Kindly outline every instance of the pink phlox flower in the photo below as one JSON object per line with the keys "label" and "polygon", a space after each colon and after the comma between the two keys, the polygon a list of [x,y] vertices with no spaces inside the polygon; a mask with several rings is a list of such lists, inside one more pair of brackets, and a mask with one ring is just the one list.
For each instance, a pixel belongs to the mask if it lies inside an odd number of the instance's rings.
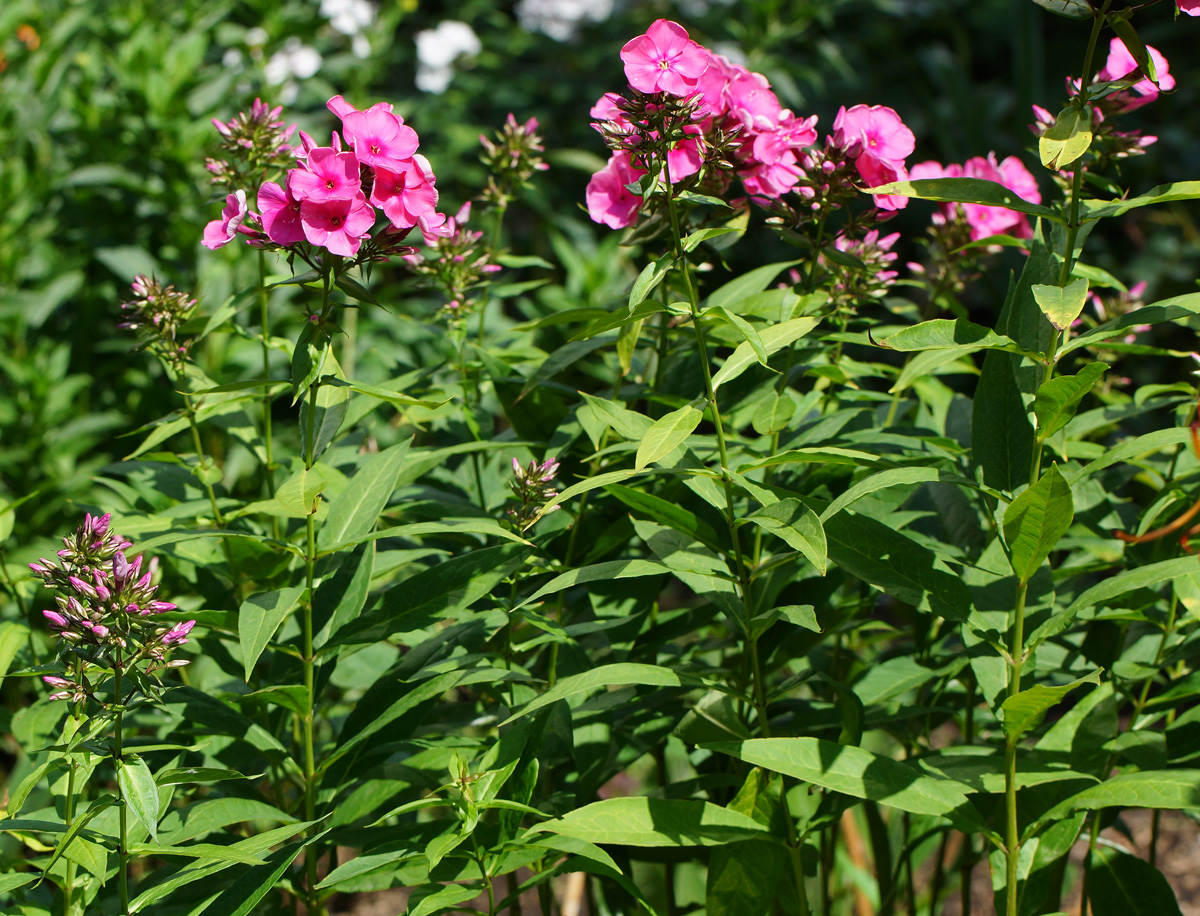
{"label": "pink phlox flower", "polygon": [[393,226],[403,229],[409,229],[416,225],[421,217],[435,212],[438,201],[438,193],[434,185],[435,177],[425,157],[418,154],[411,159],[388,166],[376,166],[370,203],[382,209]]}
{"label": "pink phlox flower", "polygon": [[[855,160],[855,165],[868,190],[898,181],[906,180],[909,176],[902,162],[881,159],[869,153],[864,153]],[[910,200],[907,196],[897,195],[876,194],[872,196],[876,207],[885,210],[897,210],[905,208]]]}
{"label": "pink phlox flower", "polygon": [[258,193],[257,203],[260,211],[263,229],[272,242],[282,245],[290,245],[306,240],[301,221],[301,204],[291,193],[274,182],[264,182]]}
{"label": "pink phlox flower", "polygon": [[300,207],[300,219],[305,237],[311,244],[324,247],[333,254],[349,257],[357,253],[362,239],[370,232],[376,217],[375,211],[360,190],[354,197],[347,199],[330,198],[322,201],[302,199]]}
{"label": "pink phlox flower", "polygon": [[359,160],[354,152],[338,152],[330,147],[310,149],[306,169],[293,169],[288,174],[288,190],[297,200],[319,203],[335,200],[350,200],[361,192]]}
{"label": "pink phlox flower", "polygon": [[644,35],[636,37],[625,44],[620,53],[628,81],[633,88],[645,93],[665,92],[680,97],[687,96],[696,90],[698,80],[709,65],[710,53],[690,39],[686,30],[675,22],[661,19],[653,23]]}
{"label": "pink phlox flower", "polygon": [[622,99],[619,94],[612,92],[605,92],[592,107],[589,112],[590,117],[596,120],[624,122],[628,123],[624,113],[617,103]]}
{"label": "pink phlox flower", "polygon": [[[974,157],[963,165],[963,174],[967,177],[979,178],[999,183],[1031,203],[1041,203],[1041,196],[1034,178],[1015,156],[1011,156],[999,163],[993,151],[986,157]],[[973,204],[961,204],[962,210],[971,230],[972,241],[999,234],[1008,234],[1018,238],[1029,238],[1033,234],[1026,215],[1003,208]]]}
{"label": "pink phlox flower", "polygon": [[[1155,100],[1161,91],[1168,91],[1174,88],[1176,81],[1169,72],[1167,59],[1156,48],[1145,46],[1154,67],[1158,81],[1157,87],[1148,77],[1137,82],[1131,88],[1140,98],[1128,97],[1123,107],[1125,111],[1133,110]],[[1099,81],[1115,81],[1131,76],[1139,72],[1138,64],[1119,36],[1110,41],[1110,51],[1104,67],[1097,75]]]}
{"label": "pink phlox flower", "polygon": [[[436,245],[439,239],[451,237],[453,230],[446,227],[450,220],[445,214],[436,211],[418,218],[417,224],[426,245],[431,246]],[[417,264],[425,259],[418,252],[403,256],[409,264]]]}
{"label": "pink phlox flower", "polygon": [[236,236],[241,225],[248,213],[245,191],[240,189],[227,196],[221,218],[208,223],[204,229],[202,245],[214,251],[225,246]]}
{"label": "pink phlox flower", "polygon": [[1177,0],[1177,5],[1179,10],[1190,16],[1200,16],[1200,0]]}
{"label": "pink phlox flower", "polygon": [[807,119],[799,119],[786,110],[778,126],[768,131],[757,133],[753,138],[751,146],[753,157],[761,162],[774,164],[784,160],[786,152],[800,150],[813,145],[817,139],[817,132],[815,126],[818,117],[814,115]]}
{"label": "pink phlox flower", "polygon": [[797,158],[790,148],[782,151],[774,161],[754,162],[737,173],[749,195],[753,198],[777,199],[794,188],[804,175]]}
{"label": "pink phlox flower", "polygon": [[343,130],[347,143],[355,152],[361,162],[373,167],[387,167],[397,162],[411,158],[418,148],[419,140],[415,131],[403,123],[403,119],[392,113],[389,105],[386,110],[377,105],[366,111],[349,113],[343,116]]}
{"label": "pink phlox flower", "polygon": [[623,152],[615,152],[605,167],[593,175],[586,188],[585,199],[589,214],[594,221],[616,229],[623,228],[635,222],[643,198],[630,192],[626,186],[639,180],[646,172],[633,165],[628,154]]}
{"label": "pink phlox flower", "polygon": [[915,136],[893,109],[882,105],[870,106],[860,104],[848,109],[841,107],[833,124],[833,144],[842,149],[853,159],[868,154],[885,163],[900,164],[915,150]]}
{"label": "pink phlox flower", "polygon": [[734,64],[723,56],[710,52],[708,66],[697,81],[696,90],[700,97],[703,111],[707,114],[716,117],[720,117],[730,113],[729,96],[729,87],[732,81],[742,74],[750,72],[745,68]]}
{"label": "pink phlox flower", "polygon": [[770,84],[763,75],[744,70],[728,82],[725,92],[729,112],[740,121],[747,130],[756,131],[771,131],[779,125],[783,109],[776,95],[770,88]]}
{"label": "pink phlox flower", "polygon": [[[944,166],[937,162],[932,160],[914,164],[909,171],[909,180],[919,180],[963,177],[963,171],[962,166],[952,163]],[[936,225],[943,225],[948,219],[953,219],[958,211],[958,205],[954,203],[942,203],[932,217],[932,222]]]}

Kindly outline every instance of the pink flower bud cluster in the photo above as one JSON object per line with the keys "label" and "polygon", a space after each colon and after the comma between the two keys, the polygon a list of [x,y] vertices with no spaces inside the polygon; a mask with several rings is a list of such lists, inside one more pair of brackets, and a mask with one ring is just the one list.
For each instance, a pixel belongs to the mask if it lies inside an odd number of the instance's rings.
{"label": "pink flower bud cluster", "polygon": [[466,229],[465,225],[470,217],[471,204],[468,200],[456,214],[437,227],[421,226],[425,243],[430,249],[428,256],[413,251],[402,258],[425,286],[441,288],[447,299],[442,311],[451,322],[461,321],[478,304],[471,293],[482,284],[486,276],[502,269],[500,265],[491,262],[489,253],[482,244],[483,232]]}
{"label": "pink flower bud cluster", "polygon": [[542,512],[541,506],[558,495],[555,479],[559,470],[559,462],[551,457],[540,463],[533,458],[526,468],[514,456],[511,460],[514,478],[509,485],[522,504],[518,507],[510,507],[507,514],[518,531],[526,531],[542,516],[556,510],[558,506],[551,507],[548,511]]}
{"label": "pink flower bud cluster", "polygon": [[[419,224],[424,231],[443,225],[446,217],[436,212],[438,198],[433,171],[425,157],[417,153],[419,137],[386,102],[360,112],[338,95],[329,100],[328,108],[342,120],[342,136],[334,131],[329,146],[322,146],[302,131],[300,147],[293,152],[299,165],[289,170],[282,185],[273,181],[262,182],[256,196],[257,212],[250,209],[244,190],[228,195],[221,219],[208,223],[203,244],[219,249],[241,233],[251,245],[294,250],[303,243],[335,255],[369,260],[396,253],[397,229],[406,232]],[[376,240],[370,237],[380,213],[389,221]]]}
{"label": "pink flower bud cluster", "polygon": [[[724,194],[733,175],[740,179],[746,195],[766,207],[795,191],[810,214],[836,208],[858,194],[857,182],[871,188],[907,177],[904,161],[913,151],[916,140],[894,110],[881,106],[859,105],[839,111],[832,136],[817,150],[816,116],[803,118],[784,108],[765,77],[697,45],[679,24],[660,19],[644,35],[627,42],[621,53],[630,89],[628,98],[609,92],[591,109],[599,130],[614,153],[607,164],[590,180],[585,198],[592,219],[616,229],[634,224],[643,199],[628,188],[651,169],[654,155],[665,159],[667,179],[674,184],[687,181],[709,194]],[[907,205],[906,197],[877,196],[875,205],[890,211]]]}
{"label": "pink flower bud cluster", "polygon": [[[955,164],[943,165],[935,161],[927,161],[913,165],[910,174],[912,180],[969,177],[982,179],[999,183],[1030,203],[1040,204],[1042,199],[1035,178],[1014,155],[998,162],[994,152],[985,157],[975,157],[961,165]],[[933,218],[936,225],[958,221],[965,222],[969,228],[970,240],[977,240],[996,235],[1006,234],[1018,238],[1028,238],[1033,235],[1027,215],[1001,207],[967,204],[946,203],[941,205]]]}
{"label": "pink flower bud cluster", "polygon": [[[73,535],[65,537],[57,561],[42,558],[29,566],[55,594],[56,609],[43,610],[43,616],[65,644],[71,644],[86,661],[126,665],[143,660],[147,674],[162,666],[179,667],[187,661],[164,664],[166,652],[185,643],[195,621],[182,622],[170,627],[159,626],[152,618],[164,612],[176,610],[176,604],[155,598],[158,586],[153,583],[156,561],[145,562],[141,555],[130,561],[123,552],[133,545],[110,530],[111,515],[95,517],[89,514]],[[79,685],[71,685],[63,697],[73,696]],[[63,684],[47,679],[52,687],[68,687]]]}
{"label": "pink flower bud cluster", "polygon": [[177,365],[186,359],[192,342],[180,336],[180,329],[190,317],[197,303],[189,294],[175,289],[173,285],[164,286],[154,278],[139,274],[134,278],[131,287],[134,298],[121,304],[121,308],[129,312],[128,319],[118,324],[119,328],[134,330],[138,335],[142,346],[152,350],[161,358]]}
{"label": "pink flower bud cluster", "polygon": [[249,113],[241,112],[227,123],[214,118],[212,122],[222,139],[220,148],[228,154],[228,159],[222,160],[212,158],[206,159],[206,168],[212,175],[211,183],[235,189],[250,180],[261,180],[264,173],[286,169],[292,163],[292,146],[288,143],[297,125],[286,126],[281,118],[282,106],[271,107],[256,97]]}
{"label": "pink flower bud cluster", "polygon": [[550,167],[537,155],[544,151],[541,138],[537,133],[538,121],[532,117],[522,124],[517,122],[515,115],[510,112],[503,127],[498,131],[494,140],[480,134],[479,140],[484,151],[480,158],[488,170],[488,182],[480,200],[490,204],[503,207],[511,201],[513,193],[516,189],[529,186],[529,180],[537,171],[545,171]]}
{"label": "pink flower bud cluster", "polygon": [[834,278],[827,288],[835,311],[853,311],[859,304],[883,297],[895,282],[899,272],[890,268],[899,256],[890,249],[900,237],[899,232],[880,237],[879,229],[871,229],[860,237],[840,233],[834,240],[834,249],[855,258],[863,267],[849,267],[835,262],[826,255],[821,256],[822,264]]}

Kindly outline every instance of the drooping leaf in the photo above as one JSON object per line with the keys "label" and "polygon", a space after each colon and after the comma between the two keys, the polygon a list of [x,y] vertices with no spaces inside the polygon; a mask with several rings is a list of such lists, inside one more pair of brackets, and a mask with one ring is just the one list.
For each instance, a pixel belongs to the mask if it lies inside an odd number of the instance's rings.
{"label": "drooping leaf", "polygon": [[303,584],[285,589],[261,593],[246,600],[239,609],[238,620],[239,639],[242,655],[245,679],[249,682],[251,672],[260,655],[284,619],[295,609],[306,589]]}
{"label": "drooping leaf", "polygon": [[1050,708],[1056,705],[1069,693],[1086,683],[1099,685],[1099,671],[1063,686],[1051,687],[1043,685],[1036,685],[1007,698],[1001,706],[1003,726],[1008,743],[1016,743],[1023,734],[1039,725]]}
{"label": "drooping leaf", "polygon": [[826,573],[828,561],[826,536],[820,520],[814,511],[797,499],[787,498],[756,510],[744,519],[745,523],[753,524],[775,535],[807,558],[822,575]]}
{"label": "drooping leaf", "polygon": [[770,835],[767,828],[746,815],[706,802],[690,799],[666,799],[631,797],[609,798],[581,807],[561,817],[535,826],[530,832],[545,831],[586,840],[591,843],[647,847],[671,847],[712,846]]}
{"label": "drooping leaf", "polygon": [[1009,549],[1012,566],[1020,581],[1027,582],[1069,528],[1074,517],[1074,505],[1070,486],[1058,470],[1057,465],[1052,465],[1036,484],[1022,492],[1005,510],[1003,525],[1004,537]]}
{"label": "drooping leaf", "polygon": [[1042,166],[1052,170],[1064,169],[1086,153],[1091,144],[1093,135],[1093,111],[1091,106],[1083,106],[1082,110],[1072,105],[1065,108],[1058,115],[1054,124],[1045,129],[1039,139],[1039,154]]}
{"label": "drooping leaf", "polygon": [[154,778],[144,760],[139,755],[127,755],[117,761],[117,776],[122,798],[136,818],[148,831],[153,839],[157,840],[157,829],[159,809],[159,793]]}

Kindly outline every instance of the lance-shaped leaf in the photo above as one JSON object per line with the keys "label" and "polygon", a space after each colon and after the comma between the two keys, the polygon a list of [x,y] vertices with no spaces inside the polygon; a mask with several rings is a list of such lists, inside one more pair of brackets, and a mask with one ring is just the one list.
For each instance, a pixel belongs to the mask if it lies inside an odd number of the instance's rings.
{"label": "lance-shaped leaf", "polygon": [[577,674],[563,679],[531,701],[502,724],[506,724],[562,699],[612,686],[694,687],[701,685],[697,678],[660,666],[637,663],[614,663]]}
{"label": "lance-shaped leaf", "polygon": [[980,816],[968,799],[970,787],[954,780],[933,777],[901,762],[860,748],[808,737],[804,738],[776,738],[706,744],[705,748],[739,758],[748,763],[835,791],[912,813],[946,817],[962,829],[973,833],[985,830]]}
{"label": "lance-shaped leaf", "polygon": [[1034,405],[1038,437],[1044,440],[1064,427],[1072,419],[1081,400],[1093,387],[1109,366],[1105,362],[1095,362],[1085,366],[1077,375],[1056,377],[1040,386],[1037,392]]}
{"label": "lance-shaped leaf", "polygon": [[1200,769],[1172,769],[1156,771],[1139,771],[1123,773],[1083,790],[1054,806],[1026,831],[1026,835],[1032,835],[1043,826],[1060,820],[1079,810],[1095,810],[1109,807],[1178,810],[1200,808]]}
{"label": "lance-shaped leaf", "polygon": [[871,194],[904,196],[932,201],[969,203],[1001,207],[1014,211],[1040,217],[1056,223],[1065,224],[1065,218],[1058,210],[1026,201],[1010,189],[996,182],[975,178],[955,178],[921,179],[911,181],[899,181],[871,189]]}
{"label": "lance-shaped leaf", "polygon": [[1087,0],[1033,0],[1036,4],[1053,13],[1067,18],[1082,19],[1091,18],[1095,13]]}
{"label": "lance-shaped leaf", "polygon": [[903,352],[943,349],[970,351],[982,349],[998,349],[1020,354],[1026,352],[1011,338],[964,319],[934,319],[911,326],[877,342],[879,346]]}
{"label": "lance-shaped leaf", "polygon": [[1001,706],[1003,725],[1006,737],[1010,744],[1015,744],[1023,734],[1039,725],[1048,710],[1062,700],[1066,695],[1085,683],[1099,685],[1099,672],[1094,672],[1088,676],[1058,687],[1049,687],[1042,685],[1037,685],[1007,698]]}
{"label": "lance-shaped leaf", "polygon": [[136,755],[128,755],[117,761],[117,775],[123,801],[138,820],[148,831],[153,840],[157,841],[157,825],[159,809],[158,787],[148,767],[142,758]]}
{"label": "lance-shaped leaf", "polygon": [[1046,128],[1039,140],[1039,153],[1042,166],[1052,170],[1058,170],[1066,167],[1080,158],[1090,147],[1093,136],[1093,109],[1089,106],[1083,106],[1082,110],[1074,106],[1068,106],[1060,112],[1054,124]]}
{"label": "lance-shaped leaf", "polygon": [[646,265],[632,287],[628,301],[628,308],[630,312],[650,294],[661,282],[675,262],[674,254],[667,254]]}
{"label": "lance-shaped leaf", "polygon": [[820,520],[814,511],[795,498],[787,498],[761,508],[744,519],[738,520],[740,524],[753,524],[777,536],[808,559],[824,576],[828,565],[826,536]]}
{"label": "lance-shaped leaf", "polygon": [[747,815],[707,802],[693,799],[667,799],[622,797],[603,800],[572,811],[560,818],[537,825],[527,833],[544,831],[578,838],[594,843],[646,847],[712,846],[756,838],[769,839],[769,830]]}
{"label": "lance-shaped leaf", "polygon": [[1031,290],[1035,300],[1042,312],[1055,328],[1061,331],[1068,329],[1079,316],[1087,300],[1088,282],[1086,278],[1079,278],[1071,281],[1064,287],[1041,284],[1032,285]]}
{"label": "lance-shaped leaf", "polygon": [[[787,321],[763,330],[759,336],[763,349],[768,356],[807,334],[819,323],[820,319],[815,317],[802,317]],[[714,393],[720,385],[737,377],[758,360],[755,350],[747,341],[739,345],[714,376],[712,384]]]}
{"label": "lance-shaped leaf", "polygon": [[699,407],[706,402],[701,398],[660,418],[646,432],[638,449],[635,460],[635,469],[640,470],[664,457],[683,444],[700,423],[705,412]]}
{"label": "lance-shaped leaf", "polygon": [[1108,847],[1099,847],[1093,855],[1088,881],[1088,895],[1093,916],[1181,916],[1181,911],[1174,891],[1164,875],[1156,867],[1136,856]]}
{"label": "lance-shaped leaf", "polygon": [[257,594],[246,600],[240,607],[238,618],[239,638],[246,682],[248,682],[254,666],[262,652],[282,622],[297,605],[306,588],[302,585],[289,588]]}
{"label": "lance-shaped leaf", "polygon": [[1088,220],[1119,216],[1133,209],[1167,202],[1200,198],[1200,181],[1182,181],[1157,186],[1144,194],[1135,197],[1111,201],[1101,201],[1097,200],[1081,202],[1081,219]]}
{"label": "lance-shaped leaf", "polygon": [[1069,528],[1074,516],[1073,500],[1070,486],[1058,470],[1057,465],[1053,465],[1034,486],[1028,488],[1010,503],[1004,514],[1003,529],[1014,571],[1022,582],[1027,582]]}
{"label": "lance-shaped leaf", "polygon": [[394,491],[411,443],[411,437],[373,456],[362,463],[338,496],[331,502],[328,514],[322,524],[317,536],[318,544],[325,550],[336,550],[341,545],[371,531]]}

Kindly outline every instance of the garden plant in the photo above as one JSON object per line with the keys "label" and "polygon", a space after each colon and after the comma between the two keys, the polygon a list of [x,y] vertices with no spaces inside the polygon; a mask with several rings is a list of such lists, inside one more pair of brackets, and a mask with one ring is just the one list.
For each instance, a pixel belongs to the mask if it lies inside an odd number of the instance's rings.
{"label": "garden plant", "polygon": [[[123,279],[102,320],[111,333],[72,382],[42,325],[91,283],[83,267],[19,297],[24,350],[1,357],[8,386],[33,415],[20,426],[1,410],[5,451],[26,448],[28,486],[0,488],[0,672],[5,703],[0,808],[0,911],[24,916],[338,914],[375,899],[405,914],[789,914],[1180,915],[1180,902],[1157,862],[1166,816],[1200,811],[1200,580],[1199,292],[1193,274],[1174,294],[1146,302],[1147,282],[1114,249],[1143,213],[1195,213],[1200,180],[1137,185],[1137,162],[1155,150],[1153,106],[1200,75],[1194,60],[1168,58],[1140,36],[1185,32],[1194,49],[1200,1],[1011,0],[1070,36],[1072,51],[1007,153],[980,147],[953,163],[929,159],[901,104],[826,98],[832,118],[786,107],[787,90],[677,18],[649,18],[601,50],[624,81],[571,103],[592,147],[556,155],[547,120],[517,109],[479,138],[469,167],[425,141],[438,112],[379,94],[346,63],[310,86],[327,107],[294,115],[272,96],[182,89],[230,6],[173,40],[148,17],[119,52],[130,68],[159,41],[174,40],[185,70],[143,73],[150,135],[190,110],[182,165],[161,135],[128,165],[84,165],[55,188],[90,188],[162,247],[103,246],[103,264]],[[81,68],[103,50],[75,45],[83,3],[41,33],[4,13],[29,55],[44,38]],[[86,439],[53,468],[39,458],[72,394],[90,390],[98,405],[56,436]],[[0,239],[30,249],[0,274],[16,286],[35,275],[46,232],[31,224]],[[367,3],[321,4],[354,56],[371,37],[354,24]],[[101,357],[143,382],[136,404],[107,401]],[[7,63],[42,89],[67,73],[31,58]],[[564,202],[539,190],[556,170],[576,168],[576,199]],[[104,462],[88,464],[88,435],[119,438]],[[0,173],[0,196],[38,178],[14,166]],[[288,50],[298,93],[305,59],[299,44]],[[452,78],[424,59],[426,87]],[[1129,825],[1148,810],[1148,843]]]}

